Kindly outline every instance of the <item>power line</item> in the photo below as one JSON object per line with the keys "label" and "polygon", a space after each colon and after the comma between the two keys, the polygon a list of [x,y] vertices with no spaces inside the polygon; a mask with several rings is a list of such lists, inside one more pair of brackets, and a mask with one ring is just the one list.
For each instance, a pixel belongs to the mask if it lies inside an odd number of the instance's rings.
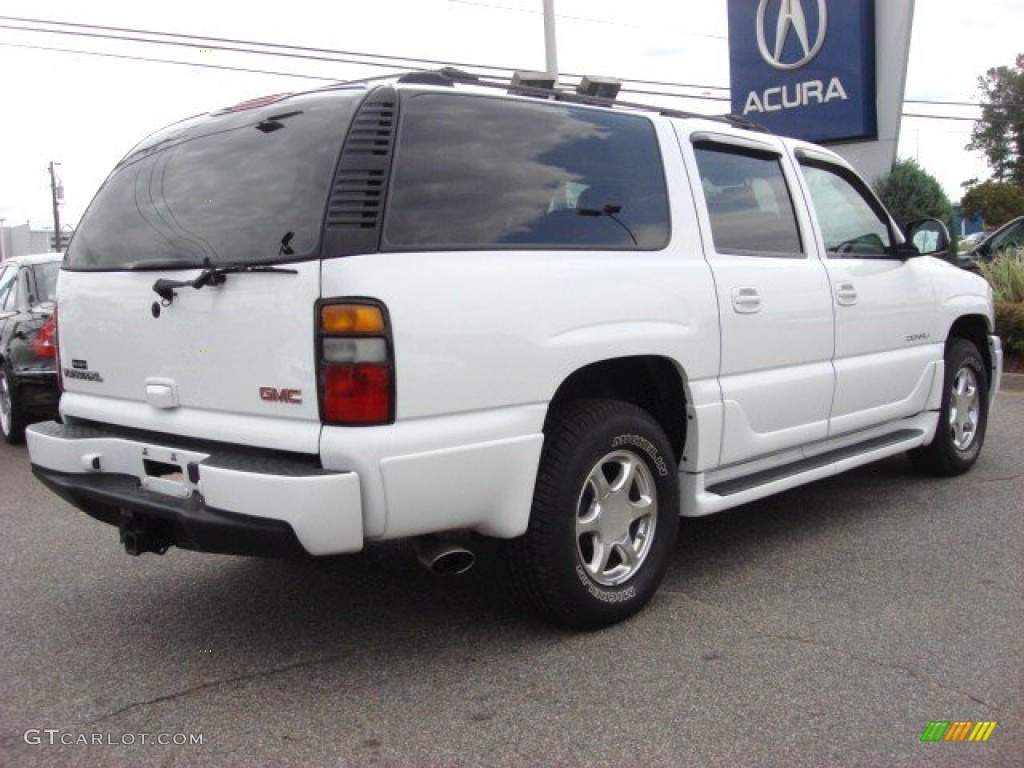
{"label": "power line", "polygon": [[[522,13],[538,15],[542,12],[534,9],[516,7],[480,2],[476,0],[448,0],[449,3]],[[648,27],[605,19],[559,14],[555,14],[557,18],[599,24],[630,27],[637,29],[651,29]],[[717,40],[727,40],[729,36],[695,32],[679,31],[683,34]]]}
{"label": "power line", "polygon": [[[179,60],[134,55],[109,53],[51,46],[45,46],[11,43],[0,41],[0,46],[54,52],[67,53],[150,63],[158,63],[190,67],[316,80],[324,82],[339,82],[342,78],[311,75],[301,73],[221,65],[203,62],[190,62]],[[625,86],[621,92],[681,99],[729,102],[729,97],[630,88]],[[902,113],[902,117],[909,117],[938,120],[947,120],[977,122],[974,118],[954,116]],[[353,61],[348,63],[390,68],[405,72],[405,68],[396,65],[373,64]],[[391,77],[384,74],[383,78]]]}
{"label": "power line", "polygon": [[[178,33],[10,16],[0,16],[0,21],[13,23],[0,23],[0,28],[45,34],[56,34],[116,40],[131,43],[170,45],[193,48],[201,47],[233,52],[342,63],[355,63],[367,66],[388,66],[395,69],[409,69],[420,65],[465,67],[472,69],[511,72],[516,68],[484,64],[368,53],[239,39]],[[723,86],[652,81],[633,78],[621,78],[625,82],[664,87],[683,87],[701,90],[729,90]],[[581,78],[581,74],[563,73],[568,78]],[[355,61],[343,57],[363,57]],[[43,27],[23,25],[49,25]],[[383,62],[397,62],[389,65]]]}
{"label": "power line", "polygon": [[[484,64],[406,57],[219,37],[19,17],[0,16],[0,24],[0,28],[26,32],[106,39],[138,44],[175,46],[193,48],[202,47],[238,53],[390,69],[400,72],[421,65],[466,67],[471,69],[510,72],[510,68]],[[66,48],[0,42],[4,46],[203,68],[310,79],[329,82],[343,79],[298,73],[122,54],[117,54]],[[686,93],[630,87],[630,83],[666,88],[727,92],[727,87],[624,78],[623,92],[662,97],[724,102],[731,101],[727,96]],[[948,106],[1017,108],[1021,105],[984,105],[973,102],[908,99],[904,103]],[[976,122],[975,118],[950,115],[903,113],[903,117]],[[566,72],[565,77],[578,78],[582,76]]]}
{"label": "power line", "polygon": [[[285,44],[269,43],[240,39],[158,31],[17,17],[0,16],[0,21],[13,23],[0,23],[0,28],[47,34],[56,34],[118,40],[126,42],[176,46],[193,48],[200,47],[234,52],[346,63],[354,63],[338,57],[363,57],[384,62],[413,62],[440,66],[449,65],[510,72],[512,68],[488,65],[376,54]],[[383,66],[379,63],[358,61],[367,65]],[[409,68],[408,64],[402,63],[401,68]],[[50,25],[45,27],[23,25]],[[55,29],[49,27],[64,27]]]}
{"label": "power line", "polygon": [[937,115],[914,113],[902,113],[903,117],[930,119],[950,120],[957,121],[978,122],[978,119],[969,117],[942,115]]}
{"label": "power line", "polygon": [[59,52],[136,61],[186,66],[191,67],[233,71],[246,73],[261,74],[318,80],[326,82],[337,82],[340,78],[334,78],[296,73],[204,63],[122,54],[117,54],[66,48],[10,43],[0,41],[0,46],[54,52]]}

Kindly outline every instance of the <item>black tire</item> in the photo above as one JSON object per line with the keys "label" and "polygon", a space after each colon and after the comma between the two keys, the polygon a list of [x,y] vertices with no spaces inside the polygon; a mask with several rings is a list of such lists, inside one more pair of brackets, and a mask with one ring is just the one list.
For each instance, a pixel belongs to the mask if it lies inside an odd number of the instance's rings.
{"label": "black tire", "polygon": [[20,397],[8,364],[4,362],[0,367],[0,431],[5,442],[9,444],[20,444],[24,442],[27,423],[26,418],[21,406]]}
{"label": "black tire", "polygon": [[[646,412],[631,404],[606,400],[580,400],[557,408],[549,415],[529,526],[526,534],[510,543],[510,563],[515,587],[546,620],[563,627],[588,630],[607,626],[632,616],[646,604],[657,590],[672,556],[678,528],[679,500],[678,468],[670,444],[659,424]],[[601,493],[606,493],[604,508],[594,502]]]}
{"label": "black tire", "polygon": [[988,413],[988,376],[984,361],[973,342],[960,338],[952,338],[947,342],[944,356],[945,370],[942,400],[937,431],[932,443],[910,451],[908,455],[914,468],[921,473],[936,476],[955,476],[968,471],[976,462],[984,442]]}

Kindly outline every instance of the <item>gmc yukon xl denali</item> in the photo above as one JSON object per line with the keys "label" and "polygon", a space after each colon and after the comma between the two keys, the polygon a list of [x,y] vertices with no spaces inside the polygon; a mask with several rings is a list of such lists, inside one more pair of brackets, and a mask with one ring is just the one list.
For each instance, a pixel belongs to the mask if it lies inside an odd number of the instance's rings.
{"label": "gmc yukon xl denali", "polygon": [[511,89],[449,70],[257,100],[174,124],[142,141],[117,165],[92,202],[65,256],[58,287],[61,420],[28,428],[33,472],[51,489],[98,520],[118,527],[128,553],[163,552],[171,545],[204,552],[305,557],[357,552],[373,541],[414,537],[446,568],[464,567],[471,553],[445,544],[469,533],[505,540],[513,580],[541,614],[560,625],[593,629],[631,616],[651,598],[672,556],[679,517],[708,515],[901,452],[926,473],[955,476],[978,459],[1003,362],[987,283],[914,246],[946,247],[948,235],[937,221],[918,222],[904,234],[852,168],[828,149],[746,128],[739,119],[713,119],[551,90]]}

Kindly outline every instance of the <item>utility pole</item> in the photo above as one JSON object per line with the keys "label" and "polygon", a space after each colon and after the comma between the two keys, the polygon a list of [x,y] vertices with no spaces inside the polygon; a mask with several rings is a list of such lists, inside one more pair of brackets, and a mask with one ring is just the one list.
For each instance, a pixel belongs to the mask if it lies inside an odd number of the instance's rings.
{"label": "utility pole", "polygon": [[[61,244],[59,209],[59,198],[63,198],[63,187],[58,188],[55,166],[60,164],[52,161],[49,164],[49,172],[51,179],[51,190],[55,240],[55,251],[62,251]],[[58,195],[58,189],[60,189],[60,195]]]}
{"label": "utility pole", "polygon": [[557,79],[558,73],[556,36],[555,27],[554,0],[543,0],[543,8],[545,40],[546,72]]}

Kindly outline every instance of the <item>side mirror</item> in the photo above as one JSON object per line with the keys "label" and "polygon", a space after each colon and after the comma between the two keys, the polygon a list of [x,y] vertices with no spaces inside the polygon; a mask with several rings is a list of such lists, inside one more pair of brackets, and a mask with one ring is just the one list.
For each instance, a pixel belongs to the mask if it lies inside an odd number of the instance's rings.
{"label": "side mirror", "polygon": [[940,220],[933,218],[925,218],[909,222],[905,228],[905,235],[908,242],[913,244],[921,255],[933,256],[947,260],[951,259],[951,239],[947,228]]}

